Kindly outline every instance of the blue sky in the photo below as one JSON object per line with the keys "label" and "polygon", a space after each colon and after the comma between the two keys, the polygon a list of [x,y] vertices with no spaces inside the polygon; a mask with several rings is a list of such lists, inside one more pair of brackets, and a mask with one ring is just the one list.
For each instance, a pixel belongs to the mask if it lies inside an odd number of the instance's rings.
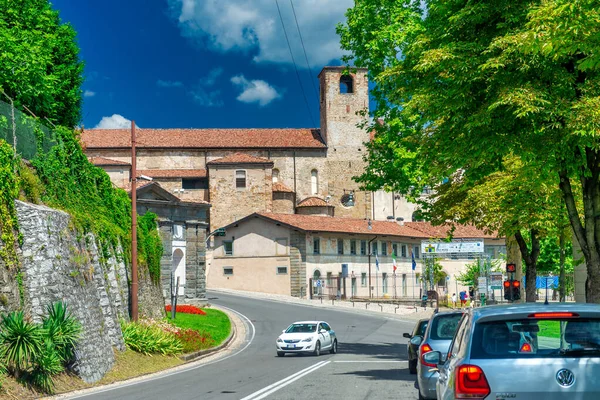
{"label": "blue sky", "polygon": [[353,0],[292,0],[311,67],[308,71],[293,13],[290,0],[278,0],[310,109],[309,113],[288,49],[275,0],[106,0],[100,1],[50,0],[64,22],[72,23],[77,32],[82,59],[85,63],[83,122],[86,128],[126,126],[131,118],[142,128],[314,127],[319,125],[318,90],[317,75],[324,65],[341,65],[339,39],[335,32],[335,25],[344,20],[344,11],[353,4]]}

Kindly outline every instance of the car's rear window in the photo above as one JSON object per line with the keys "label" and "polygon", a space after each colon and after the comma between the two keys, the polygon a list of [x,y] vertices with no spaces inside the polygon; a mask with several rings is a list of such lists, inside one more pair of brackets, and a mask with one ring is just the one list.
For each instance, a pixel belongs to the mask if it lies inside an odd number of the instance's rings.
{"label": "car's rear window", "polygon": [[420,322],[419,327],[418,325],[417,331],[415,335],[420,336],[424,336],[429,320]]}
{"label": "car's rear window", "polygon": [[471,359],[518,358],[574,357],[595,357],[600,358],[600,319],[537,319],[528,318],[524,319],[477,323],[474,330],[471,351]]}
{"label": "car's rear window", "polygon": [[431,323],[431,328],[429,338],[433,340],[450,340],[453,338],[459,322],[462,316],[459,312],[455,314],[443,315],[436,316]]}

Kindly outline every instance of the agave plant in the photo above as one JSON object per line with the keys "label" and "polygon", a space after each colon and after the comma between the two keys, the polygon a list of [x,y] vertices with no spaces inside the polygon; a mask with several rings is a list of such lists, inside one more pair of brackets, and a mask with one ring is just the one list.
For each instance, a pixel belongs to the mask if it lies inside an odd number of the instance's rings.
{"label": "agave plant", "polygon": [[67,305],[60,301],[47,306],[47,316],[42,319],[42,326],[45,331],[47,336],[54,345],[56,352],[63,362],[69,362],[73,359],[75,346],[81,332],[81,324],[67,311]]}
{"label": "agave plant", "polygon": [[3,357],[7,365],[15,370],[16,373],[26,370],[42,353],[44,344],[44,331],[40,326],[25,320],[23,311],[9,313],[2,316],[2,325],[0,331],[0,344]]}
{"label": "agave plant", "polygon": [[34,361],[35,363],[29,375],[30,382],[47,393],[52,393],[54,390],[54,385],[53,376],[63,371],[64,369],[62,360],[53,342],[49,338],[45,338],[44,345],[41,353]]}

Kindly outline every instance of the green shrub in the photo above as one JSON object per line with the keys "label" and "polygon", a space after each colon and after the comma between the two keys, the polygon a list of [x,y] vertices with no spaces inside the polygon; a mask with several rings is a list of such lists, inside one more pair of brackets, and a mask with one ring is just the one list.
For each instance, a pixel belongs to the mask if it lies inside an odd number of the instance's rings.
{"label": "green shrub", "polygon": [[53,393],[54,387],[53,376],[60,373],[64,370],[63,361],[56,348],[54,343],[48,338],[46,338],[41,354],[36,358],[34,366],[29,374],[29,381],[35,386],[41,389],[47,393]]}
{"label": "green shrub", "polygon": [[0,332],[0,344],[2,347],[2,355],[7,366],[14,369],[16,373],[23,371],[32,365],[37,358],[39,358],[43,351],[44,341],[44,332],[41,326],[25,321],[23,311],[9,313],[2,316],[2,324]]}
{"label": "green shrub", "polygon": [[58,355],[63,362],[67,363],[73,360],[75,346],[81,331],[81,326],[77,320],[68,312],[67,307],[63,302],[60,301],[47,306],[47,310],[48,316],[43,319],[42,325],[48,338],[53,344]]}
{"label": "green shrub", "polygon": [[125,343],[128,347],[137,352],[145,354],[155,354],[172,355],[181,353],[183,349],[182,343],[171,333],[165,331],[160,327],[150,323],[138,322],[121,322],[121,326]]}

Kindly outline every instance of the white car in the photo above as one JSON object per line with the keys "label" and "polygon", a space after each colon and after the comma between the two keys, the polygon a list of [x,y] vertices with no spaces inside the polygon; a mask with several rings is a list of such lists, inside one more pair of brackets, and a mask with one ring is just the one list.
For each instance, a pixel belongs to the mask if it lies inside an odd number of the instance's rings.
{"label": "white car", "polygon": [[337,351],[338,344],[335,332],[331,328],[329,324],[323,321],[301,321],[292,323],[276,340],[276,348],[278,357],[282,357],[287,353],[310,353],[317,356],[323,351],[328,351],[334,355]]}

